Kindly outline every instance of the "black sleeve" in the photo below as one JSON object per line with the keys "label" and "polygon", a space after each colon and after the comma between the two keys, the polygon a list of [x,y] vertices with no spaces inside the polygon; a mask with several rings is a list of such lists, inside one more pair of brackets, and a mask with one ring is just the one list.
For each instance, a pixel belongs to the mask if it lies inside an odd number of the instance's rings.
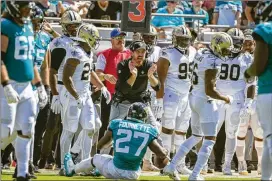
{"label": "black sleeve", "polygon": [[55,48],[51,53],[51,68],[56,69],[54,70],[58,70],[60,66],[66,55],[66,50],[62,48]]}
{"label": "black sleeve", "polygon": [[258,2],[259,1],[248,1],[246,5],[249,7],[254,8],[257,6]]}
{"label": "black sleeve", "polygon": [[[158,79],[158,83],[155,87],[151,86],[152,87],[154,91],[159,91],[161,86],[161,84],[158,78],[157,70],[153,75]],[[149,62],[148,69],[152,66],[153,62]]]}
{"label": "black sleeve", "polygon": [[128,64],[124,62],[120,62],[120,64],[119,62],[117,66],[118,80],[118,86],[119,92],[120,90],[123,94],[127,94],[130,89],[132,88],[131,85],[128,84],[127,81],[131,75],[130,70],[129,72]]}

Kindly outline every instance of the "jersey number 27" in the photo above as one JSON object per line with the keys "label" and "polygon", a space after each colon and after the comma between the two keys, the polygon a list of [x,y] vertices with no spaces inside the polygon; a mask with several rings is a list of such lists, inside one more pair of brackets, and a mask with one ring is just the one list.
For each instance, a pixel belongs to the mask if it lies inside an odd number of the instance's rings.
{"label": "jersey number 27", "polygon": [[124,146],[122,149],[120,146],[121,143],[124,143],[131,142],[132,137],[136,139],[143,138],[143,140],[141,144],[137,150],[135,154],[135,156],[139,156],[140,155],[142,150],[145,148],[147,143],[149,139],[149,134],[144,133],[135,131],[133,133],[132,130],[124,129],[118,129],[117,135],[122,135],[122,134],[126,135],[125,137],[117,139],[116,142],[116,152],[125,153],[129,153],[130,151],[130,147],[128,146]]}

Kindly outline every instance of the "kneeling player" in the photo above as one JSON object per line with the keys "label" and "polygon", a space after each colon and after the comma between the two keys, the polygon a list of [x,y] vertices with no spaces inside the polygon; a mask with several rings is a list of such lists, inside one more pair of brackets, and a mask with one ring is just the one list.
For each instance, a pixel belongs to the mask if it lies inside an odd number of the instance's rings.
{"label": "kneeling player", "polygon": [[119,119],[111,121],[108,130],[102,139],[98,142],[98,149],[102,148],[106,145],[113,140],[114,144],[114,156],[97,154],[92,158],[84,160],[75,166],[69,153],[65,155],[64,163],[66,174],[67,176],[71,176],[76,173],[84,172],[88,172],[96,167],[101,174],[107,178],[118,179],[135,179],[139,178],[141,171],[140,166],[144,156],[148,147],[153,151],[162,163],[161,166],[165,166],[168,162],[167,153],[166,149],[160,146],[157,140],[158,135],[158,131],[151,125],[145,123],[148,117],[147,106],[142,103],[136,102],[131,105],[128,111],[127,118],[124,120]]}

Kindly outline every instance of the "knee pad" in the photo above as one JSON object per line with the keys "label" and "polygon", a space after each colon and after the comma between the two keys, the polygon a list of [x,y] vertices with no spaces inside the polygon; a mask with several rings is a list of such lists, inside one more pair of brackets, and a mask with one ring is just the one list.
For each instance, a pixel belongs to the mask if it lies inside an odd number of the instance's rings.
{"label": "knee pad", "polygon": [[237,147],[240,146],[245,146],[245,140],[246,139],[242,140],[237,139]]}
{"label": "knee pad", "polygon": [[208,157],[211,153],[213,149],[213,147],[215,143],[215,141],[211,140],[204,139],[202,145],[201,150],[203,151],[199,152],[200,156],[202,153],[204,157],[205,154],[205,156],[208,155]]}
{"label": "knee pad", "polygon": [[179,135],[175,134],[174,137],[174,145],[180,146],[186,139],[186,135]]}
{"label": "knee pad", "polygon": [[253,130],[254,137],[261,139],[263,139],[263,129],[260,127],[259,127],[255,130]]}

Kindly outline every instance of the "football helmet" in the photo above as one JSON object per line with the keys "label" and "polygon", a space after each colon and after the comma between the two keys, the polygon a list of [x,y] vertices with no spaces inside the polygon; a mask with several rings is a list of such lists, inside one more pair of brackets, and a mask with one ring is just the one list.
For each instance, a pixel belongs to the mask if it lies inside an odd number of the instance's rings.
{"label": "football helmet", "polygon": [[130,120],[138,122],[146,122],[146,121],[148,117],[148,111],[147,107],[144,103],[138,102],[133,103],[130,107],[129,107],[127,115],[127,119]]}
{"label": "football helmet", "polygon": [[32,10],[31,18],[33,26],[35,31],[38,30],[40,30],[42,23],[44,19],[44,15],[42,10],[37,6],[35,6]]}
{"label": "football helmet", "polygon": [[242,49],[243,44],[244,40],[244,35],[242,31],[240,29],[236,28],[232,28],[228,30],[227,33],[228,34],[230,35],[233,41],[233,44],[234,48],[232,49],[232,53],[236,53],[235,54],[239,53]]}
{"label": "football helmet", "polygon": [[182,26],[179,26],[173,30],[172,35],[172,43],[174,46],[175,47],[183,51],[188,49],[187,48],[190,46],[191,42],[191,40],[192,36],[190,30],[184,25],[180,25]]}
{"label": "football helmet", "polygon": [[72,10],[66,10],[61,17],[61,19],[60,23],[62,27],[64,33],[70,36],[76,36],[77,28],[82,24],[82,20],[80,15],[76,12]]}
{"label": "football helmet", "polygon": [[210,47],[210,48],[217,57],[223,58],[227,57],[232,54],[231,53],[233,48],[233,42],[231,36],[224,32],[221,32],[214,34],[211,40]]}
{"label": "football helmet", "polygon": [[30,21],[31,10],[35,5],[35,3],[34,2],[24,1],[6,0],[6,8],[10,15],[14,18],[15,18],[19,19],[22,23],[26,23]]}
{"label": "football helmet", "polygon": [[150,26],[150,32],[148,33],[142,33],[141,35],[143,40],[146,44],[147,46],[148,44],[147,49],[146,57],[150,56],[154,51],[154,47],[157,43],[157,36],[158,34],[156,29],[154,28],[156,27]]}
{"label": "football helmet", "polygon": [[77,41],[79,41],[87,43],[91,49],[97,49],[99,46],[99,42],[101,38],[100,38],[98,29],[92,24],[82,24],[78,29],[76,35],[76,37],[70,37],[73,39]]}

